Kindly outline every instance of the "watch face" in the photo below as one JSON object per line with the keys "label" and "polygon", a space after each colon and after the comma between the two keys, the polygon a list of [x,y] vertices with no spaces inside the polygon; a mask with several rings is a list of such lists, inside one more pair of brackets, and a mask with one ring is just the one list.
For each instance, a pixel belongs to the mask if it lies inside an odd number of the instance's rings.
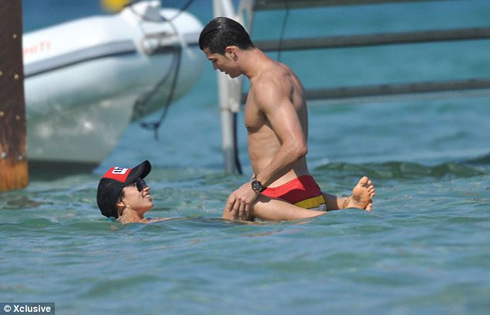
{"label": "watch face", "polygon": [[252,189],[258,192],[260,192],[262,188],[262,187],[261,183],[256,180],[253,180],[251,184],[252,185]]}

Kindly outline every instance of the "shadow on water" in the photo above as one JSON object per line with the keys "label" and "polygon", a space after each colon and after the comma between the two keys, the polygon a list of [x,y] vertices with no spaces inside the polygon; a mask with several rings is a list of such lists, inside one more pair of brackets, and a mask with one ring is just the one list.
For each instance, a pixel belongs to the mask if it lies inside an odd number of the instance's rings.
{"label": "shadow on water", "polygon": [[344,163],[331,163],[319,166],[314,170],[319,173],[319,171],[332,173],[332,175],[347,176],[351,175],[356,177],[360,173],[364,174],[373,179],[417,179],[429,177],[436,178],[465,178],[490,174],[490,154],[476,159],[456,162],[448,162],[436,165],[430,166],[412,162],[405,162],[393,161],[381,163],[354,164]]}
{"label": "shadow on water", "polygon": [[[490,174],[490,153],[473,159],[457,161],[452,161],[434,165],[426,165],[414,162],[395,161],[391,161],[380,163],[372,163],[356,164],[340,162],[323,164],[315,168],[314,172],[328,173],[332,178],[340,178],[351,177],[356,178],[361,174],[366,175],[373,179],[412,179],[435,178],[466,178]],[[92,174],[97,167],[97,164],[86,164],[63,162],[42,162],[36,161],[29,163],[29,176],[31,181],[53,181],[63,179],[72,176],[85,174]],[[185,170],[190,178],[200,178],[203,176],[207,178],[206,183],[209,184],[209,176],[216,176],[215,172],[200,174],[196,174],[196,169],[191,170]],[[227,179],[230,180],[235,177],[226,176],[229,174],[220,174],[218,177],[220,183]],[[167,177],[169,171],[164,168],[159,170],[165,174],[161,176]],[[159,168],[155,168],[154,173],[154,177],[158,177]],[[179,174],[182,175],[182,169],[179,169]]]}
{"label": "shadow on water", "polygon": [[95,163],[79,163],[59,161],[58,162],[30,161],[29,164],[29,176],[31,180],[45,181],[61,179],[67,177],[75,175],[86,174],[90,174],[99,166]]}
{"label": "shadow on water", "polygon": [[473,165],[486,165],[488,169],[490,166],[490,152],[489,154],[473,159],[467,160],[463,162],[466,163]]}

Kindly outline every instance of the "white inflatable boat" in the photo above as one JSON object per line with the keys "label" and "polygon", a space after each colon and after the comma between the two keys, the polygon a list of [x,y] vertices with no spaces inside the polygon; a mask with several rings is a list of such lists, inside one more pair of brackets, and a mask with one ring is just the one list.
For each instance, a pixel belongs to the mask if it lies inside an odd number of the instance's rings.
{"label": "white inflatable boat", "polygon": [[143,1],[128,6],[116,15],[85,18],[25,34],[23,39],[26,106],[27,110],[28,154],[30,164],[57,163],[80,164],[93,167],[102,161],[111,151],[130,122],[142,118],[164,106],[170,96],[175,100],[190,90],[199,77],[205,60],[198,47],[198,37],[203,25],[191,14],[173,9],[162,9],[159,1]]}

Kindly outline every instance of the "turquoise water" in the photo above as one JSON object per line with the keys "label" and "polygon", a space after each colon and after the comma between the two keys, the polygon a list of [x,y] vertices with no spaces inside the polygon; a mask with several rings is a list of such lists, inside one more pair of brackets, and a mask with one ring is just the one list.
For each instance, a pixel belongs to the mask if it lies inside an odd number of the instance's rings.
{"label": "turquoise water", "polygon": [[[245,132],[240,124],[240,155],[245,175],[224,174],[222,170],[221,134],[213,71],[209,65],[194,90],[171,108],[156,141],[151,132],[132,124],[112,154],[93,173],[69,176],[52,180],[32,177],[28,189],[1,193],[0,252],[0,302],[55,302],[58,314],[463,314],[488,314],[490,307],[490,152],[488,145],[490,106],[490,96],[416,100],[406,99],[322,106],[322,101],[310,105],[309,166],[324,191],[346,195],[358,178],[365,174],[372,178],[378,188],[373,211],[369,213],[355,210],[337,211],[313,220],[268,223],[251,225],[227,222],[219,219],[229,192],[249,179],[251,172],[247,157]],[[303,56],[283,52],[282,60],[293,66],[309,87],[381,83],[387,81],[407,82],[421,80],[484,77],[490,73],[489,42],[430,44],[354,50],[315,51]],[[330,8],[322,11],[328,24],[313,19],[319,11],[290,12],[285,35],[294,37],[302,30],[310,35],[320,31],[343,34],[373,31],[482,26],[490,24],[490,2],[484,1],[459,2],[373,7]],[[156,206],[149,214],[153,217],[168,217],[174,219],[149,225],[134,224],[123,226],[103,218],[96,207],[95,194],[99,176],[111,165],[134,165],[144,159],[151,160],[155,168],[148,178]],[[24,21],[26,30],[101,11],[94,2],[24,0]],[[279,36],[284,14],[269,12],[257,15],[257,24],[268,33],[256,28],[257,37]],[[196,2],[189,8],[205,21],[211,18],[210,3]],[[311,17],[312,27],[301,24],[303,16]]]}

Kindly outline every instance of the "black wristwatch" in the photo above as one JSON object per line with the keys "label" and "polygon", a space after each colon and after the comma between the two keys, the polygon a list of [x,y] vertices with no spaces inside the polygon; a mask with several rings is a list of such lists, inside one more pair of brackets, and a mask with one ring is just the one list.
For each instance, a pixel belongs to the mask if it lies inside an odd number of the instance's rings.
{"label": "black wristwatch", "polygon": [[255,176],[252,178],[251,185],[252,188],[255,192],[260,193],[266,189],[266,187],[265,187],[257,180]]}

